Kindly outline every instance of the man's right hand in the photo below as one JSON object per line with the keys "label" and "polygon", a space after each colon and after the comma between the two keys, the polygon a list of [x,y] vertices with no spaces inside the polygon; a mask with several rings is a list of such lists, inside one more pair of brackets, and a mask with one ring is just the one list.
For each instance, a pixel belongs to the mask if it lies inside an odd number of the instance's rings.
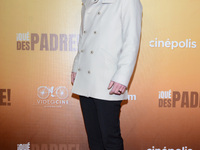
{"label": "man's right hand", "polygon": [[73,84],[76,76],[76,72],[71,72],[71,82],[73,86]]}

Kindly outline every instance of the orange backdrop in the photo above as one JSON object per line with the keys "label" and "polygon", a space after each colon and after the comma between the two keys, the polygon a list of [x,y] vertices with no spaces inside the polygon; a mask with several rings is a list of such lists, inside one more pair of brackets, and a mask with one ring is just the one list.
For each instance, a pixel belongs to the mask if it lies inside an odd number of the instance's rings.
{"label": "orange backdrop", "polygon": [[[0,5],[0,31],[1,35],[0,46],[0,150],[12,150],[25,148],[33,150],[88,150],[87,138],[79,103],[78,96],[72,95],[71,90],[72,87],[70,79],[72,63],[77,52],[77,48],[80,20],[81,0],[60,0],[56,1],[50,0],[10,0],[12,1],[1,0]],[[200,150],[200,132],[199,130],[200,120],[199,116],[200,112],[200,63],[199,38],[200,32],[199,28],[200,0],[141,0],[143,7],[142,35],[140,49],[136,66],[129,88],[129,100],[123,101],[120,117],[121,121],[121,130],[124,140],[125,150]]]}

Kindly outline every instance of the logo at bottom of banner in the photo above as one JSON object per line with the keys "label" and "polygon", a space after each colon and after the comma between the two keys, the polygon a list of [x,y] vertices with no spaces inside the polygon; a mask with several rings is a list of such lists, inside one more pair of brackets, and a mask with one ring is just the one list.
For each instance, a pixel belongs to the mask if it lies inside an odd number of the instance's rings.
{"label": "logo at bottom of banner", "polygon": [[28,144],[17,144],[17,150],[80,150],[80,144],[30,144],[30,142],[26,143]]}
{"label": "logo at bottom of banner", "polygon": [[80,150],[80,144],[31,144],[31,150]]}
{"label": "logo at bottom of banner", "polygon": [[26,143],[28,144],[17,144],[17,150],[30,150],[30,142]]}
{"label": "logo at bottom of banner", "polygon": [[151,147],[153,148],[149,148],[146,150],[191,150],[193,149],[186,147],[188,146],[184,146],[180,148],[167,148],[165,145],[164,148],[160,148],[153,146]]}

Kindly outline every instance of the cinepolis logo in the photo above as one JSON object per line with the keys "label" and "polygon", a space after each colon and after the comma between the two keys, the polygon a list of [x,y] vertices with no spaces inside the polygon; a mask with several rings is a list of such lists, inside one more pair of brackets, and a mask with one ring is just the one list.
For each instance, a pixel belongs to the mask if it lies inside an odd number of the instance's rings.
{"label": "cinepolis logo", "polygon": [[61,107],[61,105],[69,104],[68,103],[68,99],[67,101],[68,93],[68,89],[64,86],[60,86],[56,87],[52,86],[51,87],[45,86],[41,86],[37,88],[37,95],[39,99],[37,101],[36,105],[44,105],[46,107]]}
{"label": "cinepolis logo", "polygon": [[192,39],[187,39],[183,41],[170,41],[169,37],[166,41],[160,40],[157,39],[159,38],[155,38],[155,39],[150,41],[149,44],[150,47],[153,48],[158,48],[162,47],[171,48],[173,51],[174,49],[179,47],[180,48],[193,48],[193,49],[197,47],[197,42],[195,41],[190,40]]}
{"label": "cinepolis logo", "polygon": [[194,91],[172,91],[171,89],[167,91],[158,91],[158,105],[159,107],[172,108],[180,107],[183,108],[198,108],[200,107],[200,103],[199,96],[198,92]]}
{"label": "cinepolis logo", "polygon": [[148,148],[147,150],[193,150],[190,148],[188,149],[187,146],[183,146],[182,148],[167,148],[165,145],[163,149],[161,148],[155,148],[155,146],[152,146],[152,148]]}
{"label": "cinepolis logo", "polygon": [[30,50],[33,51],[37,48],[34,47],[39,46],[39,51],[77,51],[78,48],[79,34],[68,34],[70,35],[64,34],[59,34],[49,33],[51,34],[43,33],[40,34],[36,33],[32,33],[26,32],[28,33],[16,33],[16,41],[17,47],[16,45],[17,50],[28,51]]}

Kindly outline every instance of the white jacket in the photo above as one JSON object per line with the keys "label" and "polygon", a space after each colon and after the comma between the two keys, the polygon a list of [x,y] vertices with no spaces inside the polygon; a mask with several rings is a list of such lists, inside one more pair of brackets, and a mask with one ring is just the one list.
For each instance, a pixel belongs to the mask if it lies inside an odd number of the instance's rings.
{"label": "white jacket", "polygon": [[82,0],[81,21],[80,34],[79,38],[78,51],[75,57],[73,62],[72,71],[77,73],[72,89],[72,93],[106,100],[122,100],[128,98],[128,94],[127,89],[124,94],[118,95],[112,94],[111,96],[109,93],[111,89],[108,90],[107,88],[111,80],[122,84],[128,86],[130,79],[134,69],[137,57],[140,41],[141,28],[142,14],[142,6],[140,0]]}

